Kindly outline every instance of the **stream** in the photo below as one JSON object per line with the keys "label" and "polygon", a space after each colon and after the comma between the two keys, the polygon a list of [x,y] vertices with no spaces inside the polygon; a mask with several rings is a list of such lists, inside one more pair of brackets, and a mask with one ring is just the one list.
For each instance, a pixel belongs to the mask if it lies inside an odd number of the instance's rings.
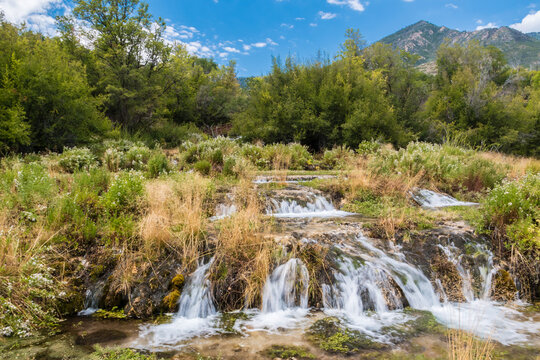
{"label": "stream", "polygon": [[[450,301],[442,280],[429,270],[424,259],[410,249],[369,238],[362,229],[362,218],[335,208],[332,201],[319,192],[301,185],[291,178],[284,188],[270,191],[267,201],[266,214],[277,219],[285,236],[297,242],[324,245],[335,255],[329,277],[334,280],[321,284],[322,304],[309,304],[308,291],[311,278],[306,265],[300,258],[286,256],[271,272],[264,284],[261,309],[244,309],[236,313],[232,334],[223,330],[223,315],[218,311],[210,290],[209,270],[214,260],[210,258],[200,261],[195,271],[188,276],[178,303],[178,311],[161,324],[124,320],[95,320],[84,315],[91,315],[99,305],[96,294],[88,289],[86,308],[79,313],[81,317],[68,321],[64,326],[65,332],[79,339],[83,334],[93,334],[99,340],[93,341],[91,335],[85,344],[128,347],[168,355],[179,353],[200,353],[234,359],[266,358],[261,353],[271,344],[303,346],[320,359],[340,358],[316,347],[307,338],[306,331],[316,321],[330,316],[339,319],[349,328],[360,332],[373,341],[408,353],[414,351],[428,357],[440,356],[446,335],[425,333],[413,336],[404,342],[400,335],[421,313],[429,313],[444,327],[462,329],[511,349],[529,348],[524,358],[537,354],[540,347],[540,315],[518,300],[504,304],[490,299],[493,280],[498,268],[488,247],[481,243],[465,242],[470,250],[468,254],[454,242],[440,242],[433,246],[440,256],[454,266],[461,282],[460,287],[464,302]],[[426,208],[475,205],[460,202],[448,196],[425,190],[417,192],[413,199]],[[213,222],[236,213],[233,204],[218,205]],[[113,333],[120,332],[126,336],[98,338],[103,331]],[[272,178],[257,179],[258,187],[270,183]]]}

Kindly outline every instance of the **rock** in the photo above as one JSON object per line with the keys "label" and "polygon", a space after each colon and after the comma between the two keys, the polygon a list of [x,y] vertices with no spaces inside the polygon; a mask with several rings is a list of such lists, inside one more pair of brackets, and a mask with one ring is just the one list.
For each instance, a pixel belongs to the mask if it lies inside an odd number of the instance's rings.
{"label": "rock", "polygon": [[496,301],[505,301],[503,302],[512,301],[515,299],[517,293],[517,289],[515,284],[509,272],[500,268],[494,276],[491,294],[491,298]]}

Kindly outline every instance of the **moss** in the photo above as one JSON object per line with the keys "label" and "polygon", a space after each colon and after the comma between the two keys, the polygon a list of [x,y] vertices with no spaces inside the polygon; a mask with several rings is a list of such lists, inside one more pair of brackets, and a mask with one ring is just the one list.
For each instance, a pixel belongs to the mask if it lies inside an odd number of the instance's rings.
{"label": "moss", "polygon": [[173,289],[176,289],[181,290],[184,284],[185,280],[184,276],[182,274],[178,274],[172,279],[171,284]]}
{"label": "moss", "polygon": [[246,320],[250,317],[248,315],[242,312],[225,312],[221,314],[219,321],[219,326],[223,334],[228,335],[234,335],[239,334],[234,328],[237,320]]}
{"label": "moss", "polygon": [[394,337],[394,341],[401,342],[418,336],[424,334],[445,334],[445,327],[438,323],[436,319],[432,313],[428,311],[419,310],[408,308],[404,309],[404,313],[415,316],[415,318],[402,324],[385,327],[382,328],[382,332]]}
{"label": "moss", "polygon": [[510,301],[514,300],[517,293],[517,289],[515,284],[509,272],[505,270],[501,269],[496,274],[494,278],[492,290],[492,299],[499,301]]}
{"label": "moss", "polygon": [[430,263],[431,270],[436,274],[436,276],[441,282],[447,296],[450,301],[461,302],[465,302],[466,300],[463,294],[462,287],[462,279],[455,265],[445,257],[439,254],[433,257]]}
{"label": "moss", "polygon": [[103,319],[126,319],[127,317],[123,310],[116,307],[114,307],[110,310],[106,310],[100,309],[93,314],[92,317]]}
{"label": "moss", "polygon": [[170,292],[164,297],[162,301],[165,311],[175,311],[181,294],[180,290],[176,289],[174,289]]}
{"label": "moss", "polygon": [[95,282],[98,278],[104,274],[105,270],[105,266],[101,264],[93,267],[90,276],[92,282]]}
{"label": "moss", "polygon": [[157,360],[156,354],[151,354],[149,355],[141,353],[131,349],[105,349],[98,347],[91,357],[100,360]]}
{"label": "moss", "polygon": [[286,360],[291,359],[298,359],[302,360],[309,359],[315,359],[315,356],[309,352],[306,348],[297,346],[272,345],[272,346],[268,348],[264,351],[265,355],[273,359],[277,358]]}
{"label": "moss", "polygon": [[317,321],[309,328],[308,333],[309,339],[318,345],[322,349],[330,353],[347,354],[352,354],[360,352],[362,350],[381,350],[385,348],[385,345],[374,341],[364,334],[358,331],[349,329],[344,326],[339,319],[332,317],[328,317]]}

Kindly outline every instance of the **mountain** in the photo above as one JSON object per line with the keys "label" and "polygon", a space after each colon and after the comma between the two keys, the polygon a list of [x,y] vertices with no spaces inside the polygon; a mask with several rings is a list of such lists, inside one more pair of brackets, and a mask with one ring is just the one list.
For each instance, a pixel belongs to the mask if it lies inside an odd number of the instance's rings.
{"label": "mountain", "polygon": [[426,21],[420,21],[412,25],[406,27],[380,40],[383,43],[391,44],[396,47],[421,56],[420,64],[428,63],[435,60],[437,50],[442,43],[447,39],[453,44],[464,44],[472,40],[477,40],[480,44],[485,46],[492,45],[502,50],[511,66],[523,66],[529,68],[536,68],[540,67],[540,33],[533,33],[525,34],[517,30],[507,27],[491,28],[473,31],[460,31],[435,25]]}

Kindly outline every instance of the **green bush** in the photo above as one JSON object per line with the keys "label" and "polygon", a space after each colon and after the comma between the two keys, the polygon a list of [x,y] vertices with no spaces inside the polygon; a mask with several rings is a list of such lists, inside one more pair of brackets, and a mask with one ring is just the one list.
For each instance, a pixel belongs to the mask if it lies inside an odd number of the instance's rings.
{"label": "green bush", "polygon": [[482,210],[483,216],[483,227],[489,231],[499,231],[506,235],[508,239],[507,247],[516,246],[520,250],[525,252],[534,251],[540,251],[540,173],[535,174],[529,174],[516,181],[506,181],[492,189],[484,201]]}
{"label": "green bush", "polygon": [[37,163],[31,163],[29,164],[18,164],[12,169],[4,171],[0,179],[0,184],[2,191],[3,205],[9,208],[17,207],[17,205],[21,206],[27,210],[29,210],[39,204],[44,205],[48,202],[55,188],[53,179],[49,177],[48,173],[45,167]]}
{"label": "green bush", "polygon": [[381,145],[379,142],[373,141],[362,141],[359,145],[357,150],[357,154],[365,156],[370,155],[375,153],[381,149]]}
{"label": "green bush", "polygon": [[463,191],[478,192],[492,188],[506,177],[506,169],[502,166],[488,160],[480,158],[478,152],[448,145],[440,145],[417,142],[412,142],[407,147],[397,151],[393,150],[380,150],[376,155],[371,157],[370,166],[372,170],[380,175],[393,174],[404,174],[412,177],[421,175],[421,183],[434,184],[442,190],[452,193]]}
{"label": "green bush", "polygon": [[152,152],[149,148],[143,145],[135,145],[130,148],[125,153],[122,159],[122,165],[121,165],[123,169],[144,170],[151,156]]}
{"label": "green bush", "polygon": [[88,148],[75,148],[65,148],[63,152],[59,157],[59,164],[62,169],[67,172],[72,173],[79,170],[87,170],[98,165],[97,159]]}
{"label": "green bush", "polygon": [[153,178],[157,177],[162,174],[166,174],[171,171],[170,165],[168,161],[166,156],[162,153],[157,153],[152,156],[148,162],[147,167],[147,171],[149,178]]}
{"label": "green bush", "polygon": [[143,177],[139,172],[133,171],[123,172],[116,175],[108,191],[103,196],[103,204],[106,210],[114,213],[119,212],[127,212],[136,210],[140,196],[144,193]]}
{"label": "green bush", "polygon": [[330,150],[325,150],[322,158],[320,164],[321,168],[326,169],[338,169],[342,170],[348,167],[354,157],[354,152],[345,146],[334,147],[334,148]]}
{"label": "green bush", "polygon": [[223,175],[232,177],[237,175],[235,171],[236,162],[235,158],[230,157],[225,160],[222,171]]}
{"label": "green bush", "polygon": [[206,160],[200,160],[194,164],[194,169],[203,175],[209,175],[212,168],[212,166],[210,162]]}

